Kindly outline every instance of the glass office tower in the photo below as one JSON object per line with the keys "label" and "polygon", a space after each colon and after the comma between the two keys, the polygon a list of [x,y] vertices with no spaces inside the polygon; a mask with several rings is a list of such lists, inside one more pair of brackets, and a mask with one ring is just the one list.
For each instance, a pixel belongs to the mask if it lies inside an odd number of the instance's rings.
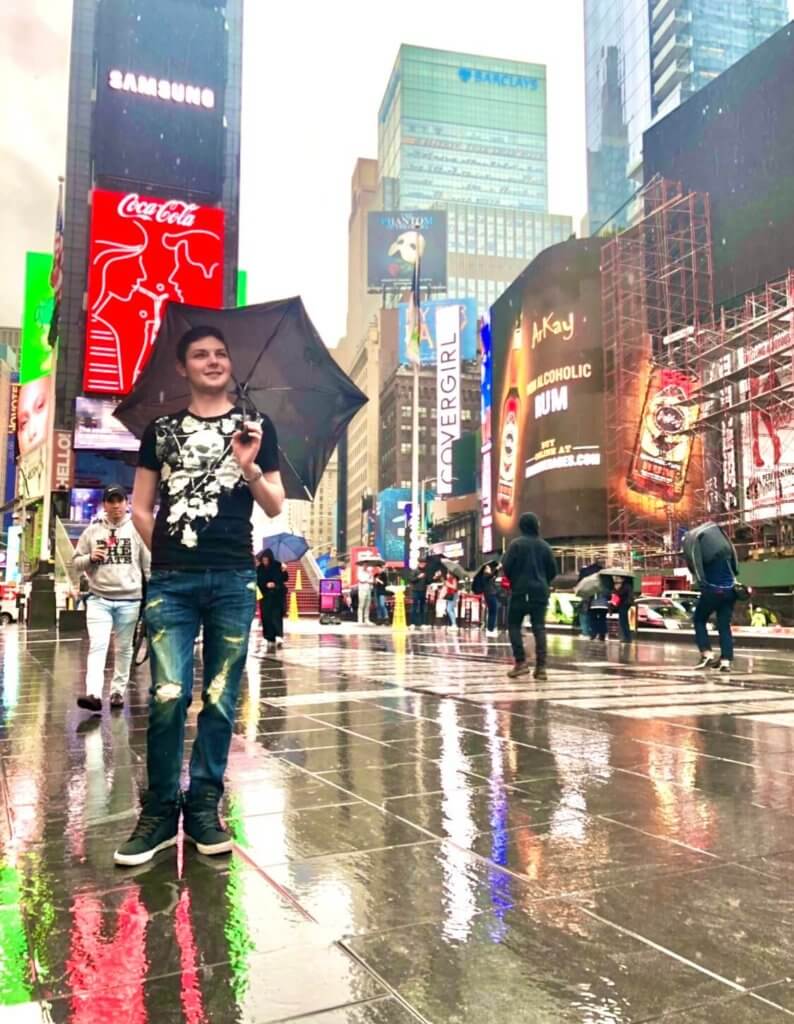
{"label": "glass office tower", "polygon": [[656,119],[661,118],[788,22],[788,0],[589,0],[585,0],[586,113],[589,228],[594,233],[604,225],[624,227],[631,215],[631,197],[642,182],[642,134]]}
{"label": "glass office tower", "polygon": [[448,246],[449,296],[476,298],[483,312],[541,249],[570,237],[571,217],[548,215],[546,68],[541,65],[404,45],[400,49],[379,110],[379,168],[384,209],[442,208],[448,210],[449,241]]}

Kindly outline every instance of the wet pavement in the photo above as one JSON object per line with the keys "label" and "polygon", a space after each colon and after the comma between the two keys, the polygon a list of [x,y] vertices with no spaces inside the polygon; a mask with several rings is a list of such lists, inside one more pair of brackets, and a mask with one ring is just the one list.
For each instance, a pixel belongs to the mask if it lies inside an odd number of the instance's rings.
{"label": "wet pavement", "polygon": [[0,1022],[187,1024],[356,1024],[570,1022],[577,1024],[753,1024],[794,1017],[794,660],[787,654],[742,654],[731,678],[693,672],[693,651],[656,644],[599,649],[571,637],[551,638],[551,674],[547,683],[505,679],[510,648],[461,633],[425,632],[403,636],[375,630],[293,636],[279,655],[261,656],[252,645],[233,739],[225,813],[236,842],[231,857],[209,859],[179,845],[138,870],[113,867],[112,852],[134,823],[145,752],[147,666],[137,670],[124,711],[91,718],[74,706],[85,658],[85,642],[6,629],[0,633]]}

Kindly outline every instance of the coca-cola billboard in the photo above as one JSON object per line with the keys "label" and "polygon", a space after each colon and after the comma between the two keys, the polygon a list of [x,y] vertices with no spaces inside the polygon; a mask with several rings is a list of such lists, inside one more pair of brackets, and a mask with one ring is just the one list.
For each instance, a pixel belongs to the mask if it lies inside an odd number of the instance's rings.
{"label": "coca-cola billboard", "polygon": [[213,201],[220,198],[223,178],[224,116],[228,35],[222,5],[188,0],[100,0],[97,17],[94,132],[93,157],[97,183],[108,188],[134,188],[138,191],[198,195]]}
{"label": "coca-cola billboard", "polygon": [[86,393],[128,394],[147,362],[168,300],[172,300],[217,308],[223,303],[224,210],[181,201],[94,189],[92,203],[86,343],[83,386]]}

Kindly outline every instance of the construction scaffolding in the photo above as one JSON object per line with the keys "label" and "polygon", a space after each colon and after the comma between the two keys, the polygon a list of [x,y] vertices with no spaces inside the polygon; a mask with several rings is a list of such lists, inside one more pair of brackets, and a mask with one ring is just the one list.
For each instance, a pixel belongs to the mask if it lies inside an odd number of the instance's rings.
{"label": "construction scaffolding", "polygon": [[694,428],[699,412],[693,400],[699,378],[693,372],[695,339],[702,324],[713,323],[712,254],[708,195],[684,191],[680,184],[655,177],[639,196],[642,219],[606,243],[602,251],[602,316],[605,363],[607,498],[607,531],[611,557],[625,559],[637,568],[661,568],[674,562],[682,531],[701,517],[704,505],[702,445]]}
{"label": "construction scaffolding", "polygon": [[750,528],[755,551],[794,553],[794,371],[794,270],[787,276],[746,297],[739,306],[722,312],[715,322],[698,330],[688,353],[691,372],[698,374],[699,382],[695,398],[699,408],[697,427],[704,453],[704,500],[706,513],[733,534],[738,523]]}

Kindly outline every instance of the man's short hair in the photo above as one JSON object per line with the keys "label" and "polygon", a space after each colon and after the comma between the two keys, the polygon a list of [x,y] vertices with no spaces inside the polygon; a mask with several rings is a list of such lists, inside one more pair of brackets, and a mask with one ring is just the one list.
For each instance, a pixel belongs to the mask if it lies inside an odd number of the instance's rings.
{"label": "man's short hair", "polygon": [[224,335],[220,329],[213,326],[203,325],[198,325],[185,332],[179,340],[177,346],[176,357],[179,363],[185,365],[188,349],[192,344],[204,338],[211,337],[223,343],[228,352],[228,346]]}

